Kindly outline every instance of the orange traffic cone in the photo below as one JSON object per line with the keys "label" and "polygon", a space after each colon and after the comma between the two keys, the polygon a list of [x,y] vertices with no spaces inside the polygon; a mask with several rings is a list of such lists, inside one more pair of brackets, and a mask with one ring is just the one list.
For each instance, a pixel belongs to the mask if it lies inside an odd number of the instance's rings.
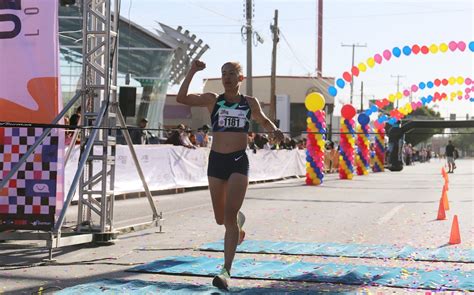
{"label": "orange traffic cone", "polygon": [[444,207],[445,210],[448,211],[450,209],[449,204],[447,193],[447,191],[444,186],[443,188],[442,197],[442,199]]}
{"label": "orange traffic cone", "polygon": [[445,220],[446,218],[445,210],[444,205],[443,199],[441,198],[440,197],[439,207],[438,211],[437,220]]}
{"label": "orange traffic cone", "polygon": [[449,240],[449,244],[453,245],[456,244],[460,244],[461,242],[461,240],[459,228],[457,215],[454,215],[453,221],[451,229],[450,239]]}
{"label": "orange traffic cone", "polygon": [[442,167],[441,172],[443,178],[446,179],[447,178],[447,174],[445,169],[446,168]]}

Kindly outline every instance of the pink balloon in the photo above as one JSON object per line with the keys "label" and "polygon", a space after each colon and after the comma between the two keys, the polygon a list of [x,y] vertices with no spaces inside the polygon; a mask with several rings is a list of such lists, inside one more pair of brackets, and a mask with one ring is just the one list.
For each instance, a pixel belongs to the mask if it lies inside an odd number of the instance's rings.
{"label": "pink balloon", "polygon": [[469,85],[473,82],[472,81],[470,78],[466,78],[465,80],[465,84],[468,85]]}
{"label": "pink balloon", "polygon": [[458,100],[462,100],[464,98],[462,96],[458,96]]}
{"label": "pink balloon", "polygon": [[381,55],[380,54],[376,54],[374,57],[374,59],[377,64],[381,64],[382,60],[383,60]]}
{"label": "pink balloon", "polygon": [[465,94],[464,98],[467,99],[471,98],[470,97],[470,95],[469,94]]}
{"label": "pink balloon", "polygon": [[449,42],[449,46],[448,44],[450,50],[453,51],[455,51],[457,48],[457,43],[454,41]]}
{"label": "pink balloon", "polygon": [[465,91],[466,94],[468,94],[472,91],[471,90],[470,88],[466,88]]}
{"label": "pink balloon", "polygon": [[404,90],[403,93],[404,96],[406,97],[410,95],[410,91],[406,90]]}
{"label": "pink balloon", "polygon": [[422,105],[423,105],[421,101],[418,101],[417,103],[418,107],[422,107]]}
{"label": "pink balloon", "polygon": [[391,56],[391,52],[389,50],[385,50],[383,53],[383,56],[387,61],[390,60]]}
{"label": "pink balloon", "polygon": [[458,49],[463,52],[466,48],[466,46],[465,42],[461,41],[459,42],[458,43]]}
{"label": "pink balloon", "polygon": [[412,85],[411,87],[411,91],[414,92],[416,92],[418,90],[418,86],[416,85]]}
{"label": "pink balloon", "polygon": [[414,102],[411,103],[412,109],[416,109],[417,107],[416,103]]}

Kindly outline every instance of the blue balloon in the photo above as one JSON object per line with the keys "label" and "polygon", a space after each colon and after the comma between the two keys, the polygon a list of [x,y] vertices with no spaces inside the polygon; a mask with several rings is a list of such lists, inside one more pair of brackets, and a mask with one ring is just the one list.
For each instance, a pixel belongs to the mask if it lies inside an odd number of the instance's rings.
{"label": "blue balloon", "polygon": [[432,88],[434,87],[433,81],[432,83],[430,80],[427,84],[427,87],[431,89]]}
{"label": "blue balloon", "polygon": [[345,84],[345,81],[343,79],[339,78],[336,82],[336,84],[339,88],[343,89],[341,88],[344,88]]}
{"label": "blue balloon", "polygon": [[[470,102],[474,102],[474,97],[471,97],[470,100]],[[472,42],[471,41],[471,43],[472,43]]]}
{"label": "blue balloon", "polygon": [[427,103],[427,99],[424,97],[422,97],[421,100],[423,105]]}
{"label": "blue balloon", "polygon": [[471,41],[469,44],[469,49],[474,52],[474,41]]}
{"label": "blue balloon", "polygon": [[401,54],[401,52],[400,48],[396,47],[395,46],[392,50],[393,55],[398,58]]}
{"label": "blue balloon", "polygon": [[432,101],[433,100],[433,96],[431,95],[430,94],[427,98],[428,100],[427,101],[428,103]]}
{"label": "blue balloon", "polygon": [[372,112],[369,108],[369,110],[366,110],[365,113],[368,117],[369,116],[373,113]]}
{"label": "blue balloon", "polygon": [[334,86],[330,86],[328,89],[328,93],[332,96],[336,96],[337,94],[337,90]]}
{"label": "blue balloon", "polygon": [[370,109],[372,112],[373,113],[377,112],[378,110],[378,108],[375,104],[371,106]]}
{"label": "blue balloon", "polygon": [[397,119],[393,118],[392,118],[388,120],[388,122],[390,125],[394,125],[397,121]]}
{"label": "blue balloon", "polygon": [[406,56],[410,55],[412,51],[410,47],[408,46],[404,46],[402,50],[403,50],[403,52]]}
{"label": "blue balloon", "polygon": [[367,114],[363,113],[360,113],[358,117],[358,122],[362,125],[366,125],[370,122],[370,118]]}
{"label": "blue balloon", "polygon": [[427,86],[426,85],[424,82],[420,82],[419,84],[419,88],[422,89],[423,89]]}

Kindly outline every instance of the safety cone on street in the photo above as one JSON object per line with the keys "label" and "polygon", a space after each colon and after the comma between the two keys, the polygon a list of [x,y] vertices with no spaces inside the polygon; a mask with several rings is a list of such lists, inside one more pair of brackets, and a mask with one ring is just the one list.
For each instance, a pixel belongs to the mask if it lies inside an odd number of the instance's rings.
{"label": "safety cone on street", "polygon": [[457,215],[454,215],[453,221],[451,229],[450,239],[449,240],[449,244],[453,245],[456,244],[460,244],[461,242],[461,240],[459,228]]}
{"label": "safety cone on street", "polygon": [[447,194],[447,189],[444,187],[443,186],[442,198],[441,198],[443,202],[444,208],[447,212],[450,209],[449,204],[449,202]]}
{"label": "safety cone on street", "polygon": [[444,165],[441,170],[442,177],[445,179],[447,178],[447,174]]}
{"label": "safety cone on street", "polygon": [[444,220],[446,219],[446,215],[444,205],[443,199],[441,198],[440,197],[439,207],[438,211],[437,220]]}

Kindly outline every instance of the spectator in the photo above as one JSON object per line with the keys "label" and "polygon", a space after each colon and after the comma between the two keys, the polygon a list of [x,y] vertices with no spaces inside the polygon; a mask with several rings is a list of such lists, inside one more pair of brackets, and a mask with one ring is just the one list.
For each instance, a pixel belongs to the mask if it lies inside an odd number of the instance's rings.
{"label": "spectator", "polygon": [[146,129],[148,122],[147,118],[142,118],[140,121],[138,128],[131,129],[130,135],[132,140],[133,145],[134,144],[149,144],[150,142],[151,135]]}
{"label": "spectator", "polygon": [[171,134],[167,140],[166,140],[165,144],[172,144],[176,146],[183,146],[189,148],[196,148],[190,141],[189,137],[186,131],[186,126],[185,128],[184,124],[179,124],[176,129],[177,130],[173,130]]}
{"label": "spectator", "polygon": [[77,106],[75,113],[70,117],[69,121],[69,125],[73,126],[77,126],[81,124],[81,106],[79,106],[78,108]]}
{"label": "spectator", "polygon": [[209,125],[206,124],[199,128],[197,133],[196,136],[196,145],[200,147],[209,147],[209,139],[208,132],[210,128]]}
{"label": "spectator", "polygon": [[456,168],[455,163],[454,152],[455,154],[455,148],[451,140],[450,141],[449,139],[448,144],[445,149],[446,159],[447,157],[448,169],[448,173],[454,173],[454,169]]}

